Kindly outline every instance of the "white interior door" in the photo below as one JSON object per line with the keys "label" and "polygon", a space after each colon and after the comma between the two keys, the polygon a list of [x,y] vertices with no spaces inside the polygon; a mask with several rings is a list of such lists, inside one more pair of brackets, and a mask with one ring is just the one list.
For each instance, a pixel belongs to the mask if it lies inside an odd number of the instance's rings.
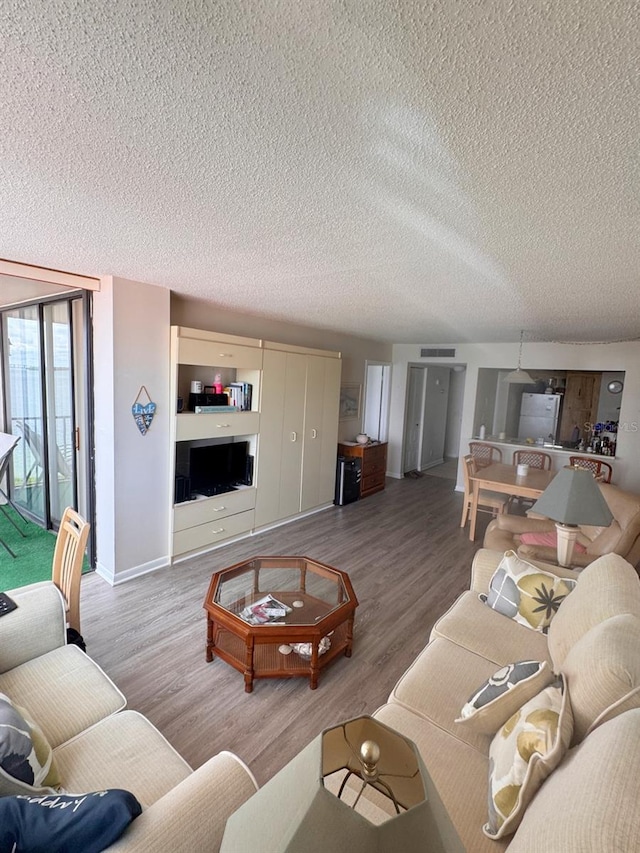
{"label": "white interior door", "polygon": [[407,409],[407,417],[405,422],[404,455],[403,473],[420,469],[421,462],[420,457],[420,450],[422,443],[426,370],[421,367],[409,367],[409,374]]}
{"label": "white interior door", "polygon": [[365,394],[363,430],[370,438],[381,441],[388,441],[388,425],[389,417],[391,364],[367,364],[366,369]]}

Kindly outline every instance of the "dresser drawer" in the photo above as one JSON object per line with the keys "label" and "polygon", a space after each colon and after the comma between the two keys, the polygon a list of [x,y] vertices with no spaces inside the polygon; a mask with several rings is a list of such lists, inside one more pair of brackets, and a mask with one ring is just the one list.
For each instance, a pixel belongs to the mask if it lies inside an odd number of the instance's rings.
{"label": "dresser drawer", "polygon": [[206,523],[218,521],[229,516],[255,508],[256,488],[245,488],[208,498],[177,504],[174,508],[174,533]]}
{"label": "dresser drawer", "polygon": [[369,476],[380,474],[384,475],[386,471],[386,463],[384,459],[380,459],[370,460],[367,456],[363,461],[362,472],[363,478]]}
{"label": "dresser drawer", "polygon": [[237,412],[205,414],[181,413],[176,416],[176,441],[210,438],[227,437],[241,435],[251,435],[259,433],[259,412]]}
{"label": "dresser drawer", "polygon": [[373,490],[378,490],[384,488],[385,484],[385,477],[384,470],[371,475],[362,477],[361,482],[361,493],[367,493]]}
{"label": "dresser drawer", "polygon": [[365,448],[363,460],[365,465],[376,465],[384,467],[386,466],[386,444],[381,445],[376,445]]}
{"label": "dresser drawer", "polygon": [[261,349],[229,343],[203,340],[192,338],[179,338],[177,363],[195,365],[240,368],[261,369],[263,352]]}
{"label": "dresser drawer", "polygon": [[173,552],[175,556],[195,550],[201,549],[249,531],[254,527],[254,510],[252,509],[222,519],[188,528],[174,533],[173,540]]}

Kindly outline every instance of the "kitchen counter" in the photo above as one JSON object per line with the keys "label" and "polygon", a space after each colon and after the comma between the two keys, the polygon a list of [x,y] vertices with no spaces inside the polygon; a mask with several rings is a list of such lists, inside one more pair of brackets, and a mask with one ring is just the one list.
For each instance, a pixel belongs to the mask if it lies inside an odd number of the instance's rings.
{"label": "kitchen counter", "polygon": [[576,448],[568,448],[548,442],[541,445],[536,443],[530,444],[518,438],[509,438],[501,439],[496,436],[485,436],[485,438],[473,437],[472,441],[479,441],[501,447],[514,450],[522,449],[527,450],[541,450],[549,453],[553,456],[557,455],[562,456],[576,455],[583,456],[594,456],[610,462],[615,461],[616,457],[612,456],[606,456],[602,454],[594,454],[587,451],[581,451]]}

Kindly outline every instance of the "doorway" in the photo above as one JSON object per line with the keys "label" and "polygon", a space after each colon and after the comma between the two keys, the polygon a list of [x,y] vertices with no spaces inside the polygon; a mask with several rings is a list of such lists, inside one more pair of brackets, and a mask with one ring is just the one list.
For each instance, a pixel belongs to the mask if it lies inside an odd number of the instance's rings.
{"label": "doorway", "polygon": [[419,471],[421,467],[421,450],[423,433],[426,383],[427,370],[423,367],[409,366],[407,401],[407,415],[405,423],[405,434],[403,466],[403,474],[414,471]]}
{"label": "doorway", "polygon": [[406,393],[406,411],[403,440],[403,474],[420,473],[448,465],[447,474],[455,469],[458,460],[464,389],[465,366],[461,365],[414,365],[408,365]]}
{"label": "doorway", "polygon": [[363,431],[373,440],[384,442],[388,440],[391,380],[391,365],[387,363],[375,363],[367,362],[365,372]]}
{"label": "doorway", "polygon": [[3,310],[1,327],[4,429],[19,438],[8,474],[8,486],[12,501],[24,514],[46,529],[58,529],[65,507],[73,506],[86,518],[92,518],[92,491],[89,487],[92,452],[91,414],[88,367],[89,325],[89,293],[76,291],[63,298],[57,297]]}

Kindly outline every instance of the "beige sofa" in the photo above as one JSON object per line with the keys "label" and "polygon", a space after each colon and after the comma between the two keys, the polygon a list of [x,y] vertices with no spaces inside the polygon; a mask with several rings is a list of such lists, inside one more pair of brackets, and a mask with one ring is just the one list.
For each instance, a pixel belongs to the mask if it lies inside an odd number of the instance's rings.
{"label": "beige sofa", "polygon": [[[578,542],[587,549],[584,553],[573,552],[572,565],[582,568],[604,554],[613,553],[621,555],[635,567],[640,561],[640,496],[623,490],[612,484],[599,483],[599,487],[615,519],[608,527],[579,526]],[[543,545],[521,544],[519,535],[526,532],[555,532],[555,523],[547,519],[537,519],[508,514],[504,514],[489,522],[483,544],[485,548],[502,552],[512,549],[525,560],[535,559],[556,563],[556,548]]]}
{"label": "beige sofa", "polygon": [[[143,807],[142,814],[133,821],[118,841],[108,848],[112,853],[156,850],[215,851],[219,848],[227,817],[257,790],[255,778],[239,758],[228,752],[218,754],[194,771],[144,716],[126,708],[126,698],[98,666],[75,645],[66,645],[65,613],[62,598],[53,583],[42,583],[9,592],[19,607],[0,618],[0,692],[23,709],[39,724],[53,751],[64,791],[78,793],[118,787],[132,792]],[[13,784],[4,775],[0,776],[0,795],[31,794],[36,790],[22,783]]]}
{"label": "beige sofa", "polygon": [[[640,850],[640,820],[636,817],[640,794],[640,640],[640,582],[633,567],[617,555],[604,555],[579,574],[540,563],[538,567],[578,581],[552,620],[547,635],[521,625],[488,607],[479,599],[504,554],[483,549],[475,555],[470,586],[434,626],[429,643],[397,683],[387,702],[374,716],[415,741],[466,850],[470,853],[495,853],[508,848],[509,853],[599,853]],[[481,829],[487,820],[489,747],[494,734],[473,732],[456,721],[462,707],[483,681],[507,663],[528,659],[546,661],[565,676],[574,722],[572,746],[535,795],[514,835],[498,840],[488,838]]]}

